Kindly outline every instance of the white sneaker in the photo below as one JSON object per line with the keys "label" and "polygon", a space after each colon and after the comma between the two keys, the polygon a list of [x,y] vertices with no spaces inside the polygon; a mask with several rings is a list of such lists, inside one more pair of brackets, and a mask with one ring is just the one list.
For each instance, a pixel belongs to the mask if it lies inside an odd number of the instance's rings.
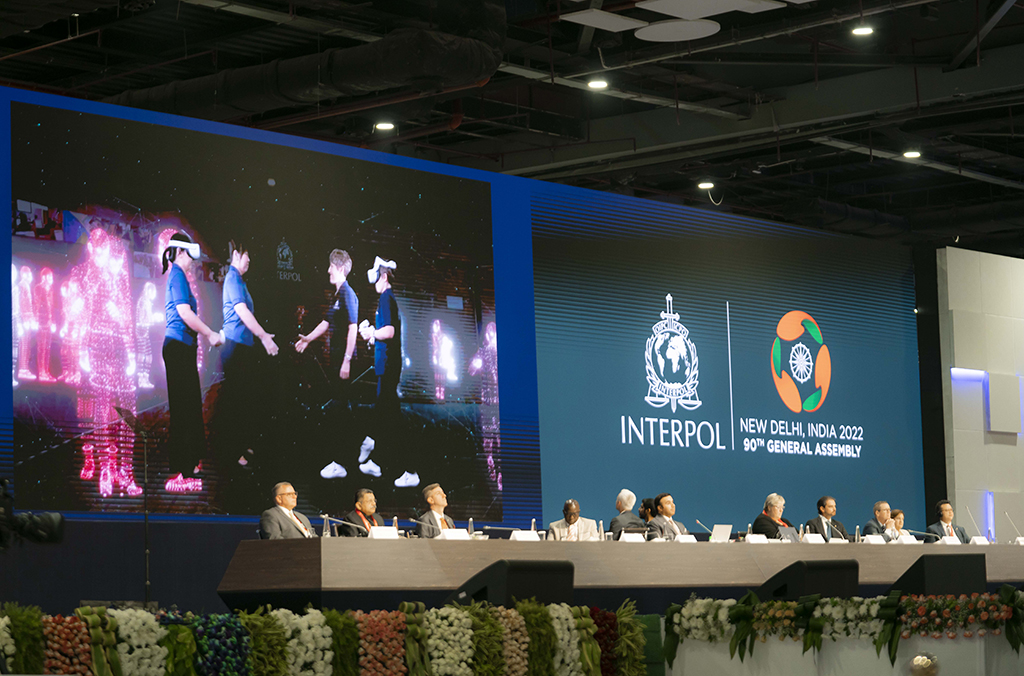
{"label": "white sneaker", "polygon": [[362,473],[376,477],[381,477],[381,472],[380,468],[376,463],[371,460],[369,460],[364,463],[360,464],[359,468]]}
{"label": "white sneaker", "polygon": [[395,480],[394,485],[397,487],[415,487],[419,485],[420,481],[418,473],[410,473],[406,471],[402,476]]}
{"label": "white sneaker", "polygon": [[375,446],[375,440],[367,435],[363,441],[360,448],[360,454],[358,458],[358,463],[363,463],[367,461]]}
{"label": "white sneaker", "polygon": [[347,476],[347,472],[345,468],[339,464],[333,461],[323,468],[320,473],[321,477],[326,479],[343,478]]}

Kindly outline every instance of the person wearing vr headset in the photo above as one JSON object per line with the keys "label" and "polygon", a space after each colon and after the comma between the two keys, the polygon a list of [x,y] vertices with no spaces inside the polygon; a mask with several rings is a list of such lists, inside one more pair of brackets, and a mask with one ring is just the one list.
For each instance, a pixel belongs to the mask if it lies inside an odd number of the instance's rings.
{"label": "person wearing vr headset", "polygon": [[212,347],[220,345],[225,341],[222,336],[208,327],[197,315],[197,301],[190,287],[186,274],[200,256],[200,247],[186,234],[174,233],[162,255],[162,268],[167,277],[165,314],[166,328],[162,354],[166,371],[169,416],[171,478],[166,481],[165,488],[168,492],[181,493],[202,491],[202,478],[190,476],[198,471],[207,448],[202,407],[202,396],[197,364],[198,335],[202,334]]}
{"label": "person wearing vr headset", "polygon": [[[361,337],[374,347],[374,369],[378,379],[375,413],[377,429],[377,438],[367,451],[364,443],[365,458],[362,454],[359,459],[366,462],[359,467],[365,473],[380,477],[380,467],[368,457],[370,452],[383,441],[387,450],[393,451],[392,438],[400,416],[400,404],[397,391],[402,370],[401,319],[398,305],[391,287],[395,276],[396,262],[382,259],[378,256],[375,260],[374,267],[367,271],[368,279],[380,296],[375,317],[375,327],[370,327],[365,320],[360,326],[359,331]],[[393,483],[397,487],[414,487],[419,485],[419,474],[406,471]]]}

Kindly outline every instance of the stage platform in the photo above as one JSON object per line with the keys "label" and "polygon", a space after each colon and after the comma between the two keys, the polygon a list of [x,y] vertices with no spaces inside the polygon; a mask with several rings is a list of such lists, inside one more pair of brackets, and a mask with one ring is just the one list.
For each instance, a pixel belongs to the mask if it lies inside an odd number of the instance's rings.
{"label": "stage platform", "polygon": [[419,600],[431,605],[440,604],[450,593],[487,565],[500,559],[567,560],[575,565],[574,603],[616,608],[625,597],[636,599],[642,612],[662,613],[669,602],[682,602],[692,593],[708,596],[731,596],[735,590],[755,589],[776,573],[797,560],[857,559],[860,567],[860,586],[863,595],[882,593],[924,553],[946,556],[967,553],[985,553],[989,586],[1024,583],[1024,547],[1011,545],[970,546],[849,544],[845,545],[716,543],[520,542],[507,541],[371,540],[363,538],[328,538],[307,540],[241,541],[217,591],[229,608],[250,608],[267,603],[299,610],[306,605],[341,608],[393,608],[398,602]]}

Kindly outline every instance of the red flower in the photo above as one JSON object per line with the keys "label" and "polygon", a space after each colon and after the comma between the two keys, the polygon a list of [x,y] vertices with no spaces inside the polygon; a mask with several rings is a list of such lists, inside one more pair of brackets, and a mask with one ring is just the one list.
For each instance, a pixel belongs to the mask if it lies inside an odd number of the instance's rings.
{"label": "red flower", "polygon": [[976,622],[976,618],[973,614],[968,616],[967,621],[970,625]]}
{"label": "red flower", "polygon": [[951,617],[951,613],[949,609],[944,609],[942,612],[943,618],[947,618]]}
{"label": "red flower", "polygon": [[983,611],[980,615],[980,618],[983,622],[989,619],[989,614],[987,611]]}

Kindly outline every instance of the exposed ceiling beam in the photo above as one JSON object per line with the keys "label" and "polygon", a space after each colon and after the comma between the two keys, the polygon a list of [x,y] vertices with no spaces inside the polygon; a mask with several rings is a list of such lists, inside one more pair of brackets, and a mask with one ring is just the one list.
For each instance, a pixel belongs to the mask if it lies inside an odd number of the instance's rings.
{"label": "exposed ceiling beam", "polygon": [[971,35],[956,52],[955,55],[946,68],[947,71],[955,70],[962,64],[970,54],[980,48],[980,44],[991,31],[1015,4],[1017,0],[990,0],[986,9],[987,15],[985,21],[978,28],[977,32]]}
{"label": "exposed ceiling beam", "polygon": [[968,169],[963,169],[955,165],[926,158],[906,158],[901,153],[889,151],[829,137],[811,138],[812,142],[835,148],[872,156],[947,173],[991,184],[1018,190],[1024,190],[1024,182],[1014,181]]}

